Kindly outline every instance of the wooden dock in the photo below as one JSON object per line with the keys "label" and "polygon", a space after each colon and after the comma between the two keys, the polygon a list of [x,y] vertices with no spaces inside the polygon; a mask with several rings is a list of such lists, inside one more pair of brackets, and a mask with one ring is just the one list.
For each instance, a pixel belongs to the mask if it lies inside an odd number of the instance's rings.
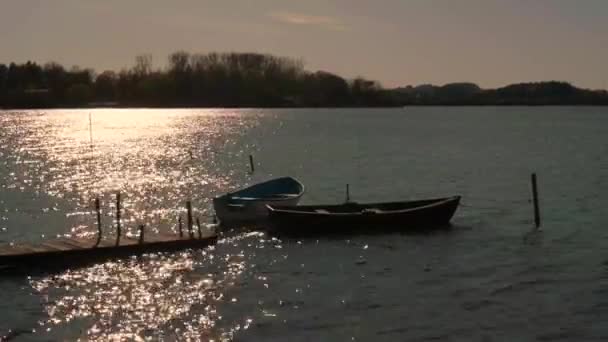
{"label": "wooden dock", "polygon": [[95,238],[62,238],[46,241],[39,244],[17,244],[0,246],[0,269],[8,269],[26,272],[33,270],[43,270],[82,265],[87,263],[104,261],[109,259],[120,258],[156,252],[177,251],[192,248],[200,248],[215,244],[217,240],[216,232],[207,232],[198,237],[185,236],[181,237],[176,234],[168,234],[164,233],[146,235],[142,242],[139,238],[121,237],[118,244],[115,238],[113,240],[105,239],[99,241]]}

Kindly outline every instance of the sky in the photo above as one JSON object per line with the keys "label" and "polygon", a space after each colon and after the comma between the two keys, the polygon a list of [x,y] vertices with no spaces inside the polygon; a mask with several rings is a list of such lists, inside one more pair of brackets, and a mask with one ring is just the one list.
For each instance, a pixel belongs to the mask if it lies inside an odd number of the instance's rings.
{"label": "sky", "polygon": [[358,76],[376,80],[389,87],[430,83],[437,84],[466,81],[474,82],[483,87],[496,87],[518,82],[553,80],[568,81],[585,88],[608,88],[608,0],[308,0],[304,1],[270,0],[0,0],[0,63],[34,61],[42,63],[52,61],[68,66],[90,67],[97,71],[116,70],[132,66],[137,54],[152,54],[155,67],[164,67],[169,53],[179,50],[195,53],[218,52],[258,52],[301,58],[309,70],[325,70],[350,78]]}

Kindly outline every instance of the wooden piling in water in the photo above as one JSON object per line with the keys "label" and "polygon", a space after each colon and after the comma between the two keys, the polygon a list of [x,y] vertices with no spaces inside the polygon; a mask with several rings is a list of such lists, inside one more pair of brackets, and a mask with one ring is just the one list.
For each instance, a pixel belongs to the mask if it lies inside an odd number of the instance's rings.
{"label": "wooden piling in water", "polygon": [[193,225],[192,209],[191,202],[189,201],[186,202],[187,212],[187,219],[188,229],[189,235],[191,239],[194,238]]}
{"label": "wooden piling in water", "polygon": [[250,154],[249,156],[250,168],[250,172],[253,174],[255,170],[254,164],[253,155]]}
{"label": "wooden piling in water", "polygon": [[349,185],[347,182],[346,187],[346,201],[347,203],[350,202],[350,194]]}
{"label": "wooden piling in water", "polygon": [[121,203],[121,199],[120,192],[116,192],[116,224],[117,234],[116,245],[118,246],[120,242],[121,232],[121,226],[120,222],[121,214],[121,209],[120,205]]}
{"label": "wooden piling in water", "polygon": [[200,222],[199,218],[197,216],[196,221],[198,232],[198,236],[200,240],[202,238],[202,234]]}
{"label": "wooden piling in water", "polygon": [[182,238],[183,238],[183,228],[181,215],[179,216],[178,217],[178,221],[179,237]]}
{"label": "wooden piling in water", "polygon": [[139,225],[139,244],[143,244],[144,242],[144,232],[145,226],[146,225],[143,224]]}
{"label": "wooden piling in water", "polygon": [[532,190],[533,200],[534,212],[535,226],[538,230],[539,226],[540,228],[541,222],[539,204],[538,194],[537,183],[537,177],[535,173],[534,172],[531,176]]}
{"label": "wooden piling in water", "polygon": [[93,148],[93,141],[92,124],[92,116],[90,112],[89,115],[89,123],[90,139],[90,147]]}
{"label": "wooden piling in water", "polygon": [[95,207],[97,220],[98,236],[97,242],[96,244],[97,246],[100,242],[102,238],[102,228],[101,219],[100,204],[100,200],[98,196],[95,200]]}

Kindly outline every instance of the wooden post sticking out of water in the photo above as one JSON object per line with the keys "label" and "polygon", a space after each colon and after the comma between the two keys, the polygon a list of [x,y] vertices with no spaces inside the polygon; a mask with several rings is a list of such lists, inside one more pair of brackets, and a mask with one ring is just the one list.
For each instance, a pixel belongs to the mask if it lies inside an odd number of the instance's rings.
{"label": "wooden post sticking out of water", "polygon": [[531,176],[532,188],[533,201],[534,209],[535,226],[537,229],[540,227],[541,223],[539,205],[538,195],[537,182],[537,177],[535,173],[534,172]]}
{"label": "wooden post sticking out of water", "polygon": [[196,222],[198,230],[198,236],[200,240],[202,238],[202,234],[200,222],[199,218],[197,216],[196,221]]}
{"label": "wooden post sticking out of water", "polygon": [[116,192],[116,224],[117,234],[116,245],[118,246],[120,242],[121,232],[121,223],[120,225],[121,209],[120,205],[121,199],[120,192]]}
{"label": "wooden post sticking out of water", "polygon": [[102,228],[101,219],[100,204],[100,200],[98,196],[95,200],[95,207],[97,220],[98,236],[97,242],[96,244],[97,246],[100,242],[102,238]]}
{"label": "wooden post sticking out of water", "polygon": [[139,226],[139,234],[140,232],[139,239],[139,244],[143,244],[144,242],[144,230],[145,226],[146,225],[142,224],[140,225]]}
{"label": "wooden post sticking out of water", "polygon": [[349,184],[346,184],[346,203],[350,202],[350,197]]}
{"label": "wooden post sticking out of water", "polygon": [[179,234],[180,238],[183,238],[183,233],[182,220],[181,216],[182,215],[178,216],[178,220]]}
{"label": "wooden post sticking out of water", "polygon": [[92,117],[90,112],[89,114],[89,122],[90,138],[90,145],[92,149],[93,147],[93,143],[92,126]]}
{"label": "wooden post sticking out of water", "polygon": [[253,174],[255,170],[254,164],[253,155],[250,154],[249,156],[250,168],[250,172]]}
{"label": "wooden post sticking out of water", "polygon": [[186,202],[187,212],[187,219],[188,229],[189,235],[191,239],[194,238],[193,227],[192,207],[190,201],[188,201]]}

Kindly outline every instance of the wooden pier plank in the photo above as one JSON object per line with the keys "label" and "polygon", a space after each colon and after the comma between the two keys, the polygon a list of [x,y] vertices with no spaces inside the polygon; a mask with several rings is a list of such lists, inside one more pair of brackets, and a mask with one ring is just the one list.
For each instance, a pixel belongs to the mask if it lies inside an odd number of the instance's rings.
{"label": "wooden pier plank", "polygon": [[96,241],[88,240],[82,240],[71,238],[66,238],[58,240],[62,243],[66,245],[71,246],[78,248],[90,248],[94,246],[95,242]]}
{"label": "wooden pier plank", "polygon": [[108,238],[98,241],[94,238],[64,237],[45,241],[39,244],[26,243],[0,246],[0,266],[16,266],[23,272],[31,267],[36,268],[68,264],[78,264],[86,260],[101,260],[118,257],[163,251],[174,251],[183,249],[204,247],[215,243],[217,239],[216,233],[206,230],[201,238],[190,238],[188,234],[181,237],[176,234],[162,232],[157,234],[150,234],[145,236],[145,240],[141,244],[138,238],[130,237],[122,237],[117,246],[115,238]]}
{"label": "wooden pier plank", "polygon": [[31,251],[25,248],[27,246],[23,245],[18,245],[20,246],[10,246],[7,248],[0,250],[0,256],[11,255],[16,255],[20,254],[31,253]]}
{"label": "wooden pier plank", "polygon": [[[48,247],[43,244],[39,245],[28,244],[24,244],[26,245],[19,246],[26,250],[30,251],[30,253],[34,253],[45,252],[49,250],[49,247]],[[54,249],[56,248],[51,248]]]}
{"label": "wooden pier plank", "polygon": [[[47,241],[38,246],[41,247],[39,252],[58,251],[64,251],[68,250],[73,249],[63,245],[55,241]],[[44,248],[44,250],[41,249]]]}
{"label": "wooden pier plank", "polygon": [[53,248],[59,250],[65,251],[66,250],[79,249],[83,249],[82,246],[77,246],[69,244],[64,241],[60,240],[50,240],[52,241],[47,241],[42,243],[41,245],[47,247]]}

